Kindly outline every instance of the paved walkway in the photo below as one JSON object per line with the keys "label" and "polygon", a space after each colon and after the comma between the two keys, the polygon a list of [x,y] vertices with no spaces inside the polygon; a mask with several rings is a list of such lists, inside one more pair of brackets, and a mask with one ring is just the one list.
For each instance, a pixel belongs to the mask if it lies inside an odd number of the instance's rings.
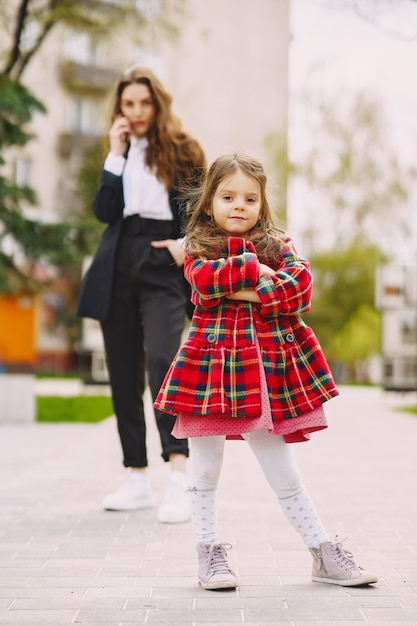
{"label": "paved walkway", "polygon": [[[236,591],[214,592],[200,590],[196,584],[196,560],[191,524],[163,525],[155,522],[155,510],[127,513],[103,512],[100,508],[101,497],[124,479],[114,417],[96,425],[0,424],[0,624],[45,625],[131,626],[141,624],[219,625],[352,626],[368,623],[387,626],[417,624],[417,418],[395,410],[395,405],[413,401],[368,388],[342,388],[342,395],[326,405],[331,428],[314,436],[310,443],[296,444],[298,459],[306,481],[329,531],[344,537],[360,563],[378,573],[381,581],[375,586],[352,589],[310,582],[311,557],[284,519],[245,442],[228,442],[219,496],[221,537],[234,544],[229,556],[238,573],[241,586]],[[155,427],[149,419],[150,474],[158,499],[163,495],[168,469],[161,461]]]}

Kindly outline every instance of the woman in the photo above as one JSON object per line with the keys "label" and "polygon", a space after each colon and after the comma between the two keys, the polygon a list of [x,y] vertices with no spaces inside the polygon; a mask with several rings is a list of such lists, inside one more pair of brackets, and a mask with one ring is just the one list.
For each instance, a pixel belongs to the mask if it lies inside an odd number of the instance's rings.
{"label": "woman", "polygon": [[[186,181],[198,180],[205,166],[205,157],[199,144],[183,129],[180,121],[171,110],[172,98],[154,74],[148,69],[133,66],[120,77],[115,92],[111,127],[109,133],[110,151],[105,161],[101,182],[94,204],[94,212],[99,220],[108,224],[91,265],[84,279],[77,311],[78,315],[99,320],[103,334],[113,402],[123,454],[123,465],[130,470],[128,480],[118,490],[104,497],[103,508],[113,510],[130,510],[150,507],[155,503],[147,473],[146,429],[143,400],[146,378],[154,400],[180,343],[189,299],[187,284],[183,276],[182,219],[178,188]],[[189,503],[187,495],[186,462],[188,455],[188,441],[175,439],[171,433],[175,418],[166,416],[161,420],[160,412],[156,411],[156,419],[161,441],[163,459],[171,465],[170,479],[167,491],[158,512],[158,521],[169,523],[182,522],[189,519]]]}

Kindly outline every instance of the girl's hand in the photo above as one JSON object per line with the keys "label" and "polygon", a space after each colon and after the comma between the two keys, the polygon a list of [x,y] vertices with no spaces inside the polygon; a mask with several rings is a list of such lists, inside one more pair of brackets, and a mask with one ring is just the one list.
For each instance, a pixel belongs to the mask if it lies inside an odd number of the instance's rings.
{"label": "girl's hand", "polygon": [[126,117],[120,116],[114,122],[109,132],[110,150],[113,154],[118,155],[123,155],[126,151],[131,130],[130,128],[130,124]]}
{"label": "girl's hand", "polygon": [[252,289],[242,289],[227,296],[228,299],[235,300],[241,300],[253,302],[260,303],[261,301],[256,291]]}
{"label": "girl's hand", "polygon": [[260,276],[272,276],[277,272],[271,268],[267,265],[262,263],[259,263],[260,269]]}
{"label": "girl's hand", "polygon": [[178,267],[182,267],[184,263],[184,248],[178,240],[174,239],[168,239],[164,240],[160,240],[152,241],[151,245],[156,248],[167,248],[169,251],[175,262]]}

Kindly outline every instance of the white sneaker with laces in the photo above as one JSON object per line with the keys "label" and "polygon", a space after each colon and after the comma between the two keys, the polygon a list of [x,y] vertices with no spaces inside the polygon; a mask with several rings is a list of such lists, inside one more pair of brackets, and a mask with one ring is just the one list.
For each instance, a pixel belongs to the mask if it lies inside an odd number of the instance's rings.
{"label": "white sneaker with laces", "polygon": [[103,509],[107,510],[122,511],[126,511],[149,508],[155,506],[155,502],[150,483],[148,477],[139,472],[132,472],[128,480],[114,492],[109,494],[103,499],[102,504]]}
{"label": "white sneaker with laces", "polygon": [[177,471],[171,471],[170,478],[166,492],[162,502],[159,508],[157,518],[160,523],[179,523],[188,521],[190,518],[190,500],[188,492],[188,477],[185,473]]}
{"label": "white sneaker with laces", "polygon": [[378,582],[378,578],[375,574],[368,572],[356,563],[352,553],[344,549],[342,542],[336,534],[335,542],[324,542],[317,548],[309,548],[313,558],[312,578],[313,582],[334,584],[342,586],[356,586],[372,584]]}
{"label": "white sneaker with laces", "polygon": [[199,584],[202,588],[207,590],[228,589],[235,589],[238,585],[236,576],[230,566],[227,559],[227,550],[231,548],[231,544],[225,543],[219,543],[209,544],[197,543],[198,563],[198,580]]}

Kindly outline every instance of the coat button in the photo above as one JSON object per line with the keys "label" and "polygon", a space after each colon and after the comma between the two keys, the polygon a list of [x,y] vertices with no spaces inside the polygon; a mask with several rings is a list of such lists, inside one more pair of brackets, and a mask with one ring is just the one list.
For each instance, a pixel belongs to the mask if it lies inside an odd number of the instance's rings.
{"label": "coat button", "polygon": [[215,343],[216,341],[216,335],[212,333],[211,333],[207,335],[207,341],[210,343]]}
{"label": "coat button", "polygon": [[294,335],[292,333],[288,333],[290,334],[287,334],[285,339],[286,339],[287,342],[293,342],[294,340]]}

